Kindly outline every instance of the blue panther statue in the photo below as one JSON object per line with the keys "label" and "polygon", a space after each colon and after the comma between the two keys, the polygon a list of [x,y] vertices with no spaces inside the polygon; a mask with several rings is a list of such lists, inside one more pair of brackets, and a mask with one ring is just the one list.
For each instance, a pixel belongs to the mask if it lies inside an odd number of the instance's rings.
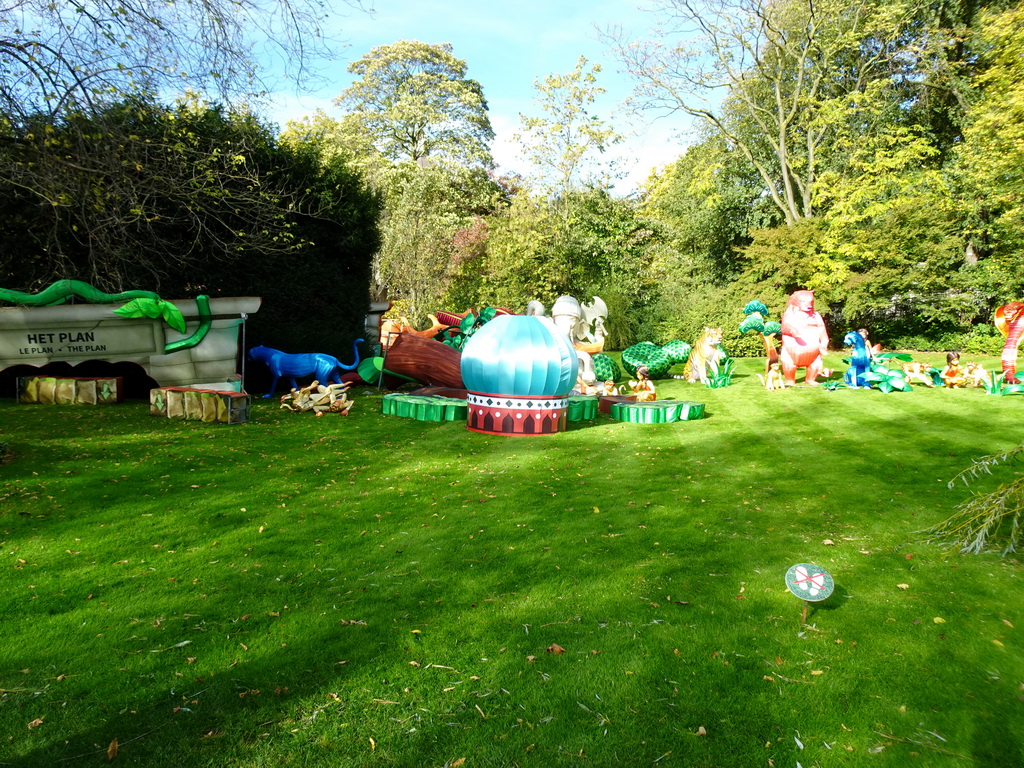
{"label": "blue panther statue", "polygon": [[268,398],[276,391],[279,378],[283,376],[287,377],[293,390],[298,388],[296,377],[312,376],[322,384],[341,383],[339,370],[352,370],[358,367],[360,360],[358,345],[364,340],[360,338],[353,343],[355,361],[350,365],[343,364],[335,357],[322,353],[309,353],[291,354],[259,345],[249,350],[250,359],[265,363],[269,368],[273,378],[270,387],[270,392],[263,397]]}

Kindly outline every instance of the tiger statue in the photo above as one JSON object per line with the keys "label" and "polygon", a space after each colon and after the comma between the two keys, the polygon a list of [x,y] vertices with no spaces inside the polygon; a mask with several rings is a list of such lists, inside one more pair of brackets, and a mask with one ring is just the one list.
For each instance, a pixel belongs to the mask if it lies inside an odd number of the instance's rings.
{"label": "tiger statue", "polygon": [[721,328],[711,328],[705,327],[704,332],[693,345],[685,369],[686,381],[706,383],[719,372],[719,365],[725,354],[721,347],[723,336]]}

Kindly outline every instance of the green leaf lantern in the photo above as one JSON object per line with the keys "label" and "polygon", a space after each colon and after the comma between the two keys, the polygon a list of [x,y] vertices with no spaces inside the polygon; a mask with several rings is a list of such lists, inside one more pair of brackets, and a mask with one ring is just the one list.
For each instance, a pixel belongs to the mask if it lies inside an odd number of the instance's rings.
{"label": "green leaf lantern", "polygon": [[[913,390],[906,376],[905,372],[899,369],[891,369],[884,365],[875,365],[870,372],[864,374],[863,378],[882,392],[887,394],[895,390],[908,392]],[[897,353],[888,353],[895,358]],[[909,355],[904,356],[911,360]]]}
{"label": "green leaf lantern", "polygon": [[142,318],[161,319],[178,332],[184,334],[186,330],[185,322],[182,313],[173,303],[162,299],[137,298],[130,301],[120,308],[113,310],[113,312],[127,318]]}

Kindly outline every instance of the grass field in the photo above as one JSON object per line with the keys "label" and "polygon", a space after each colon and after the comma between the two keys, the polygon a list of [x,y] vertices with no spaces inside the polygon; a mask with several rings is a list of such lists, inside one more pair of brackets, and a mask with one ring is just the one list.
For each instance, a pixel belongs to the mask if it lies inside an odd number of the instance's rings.
{"label": "grass field", "polygon": [[[732,387],[714,390],[677,381],[659,382],[659,396],[705,402],[708,419],[668,425],[627,425],[602,417],[551,437],[513,438],[472,434],[460,423],[421,423],[382,415],[376,390],[357,391],[350,417],[287,414],[270,401],[255,402],[252,422],[231,427],[153,418],[142,401],[107,407],[26,406],[0,400],[0,441],[10,445],[14,459],[0,468],[0,766],[102,765],[243,767],[454,766],[1024,766],[1024,616],[1020,557],[968,556],[920,542],[920,531],[948,517],[972,490],[946,484],[974,458],[1021,443],[1024,397],[988,397],[983,390],[833,391],[805,387],[767,393],[754,377],[764,362],[741,359]],[[802,603],[785,589],[784,574],[797,562],[818,563],[835,576],[836,593],[801,622]],[[1011,464],[975,486],[985,492],[1020,472]]]}

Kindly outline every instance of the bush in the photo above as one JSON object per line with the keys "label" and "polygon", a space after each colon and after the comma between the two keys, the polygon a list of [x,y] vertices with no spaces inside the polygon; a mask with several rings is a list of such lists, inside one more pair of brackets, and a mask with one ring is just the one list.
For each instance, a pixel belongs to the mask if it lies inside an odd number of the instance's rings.
{"label": "bush", "polygon": [[971,327],[967,332],[946,331],[933,336],[929,335],[915,334],[894,336],[885,343],[886,348],[911,350],[925,352],[942,352],[955,351],[976,354],[998,354],[1004,343],[1004,338],[994,326],[989,324],[980,324]]}
{"label": "bush", "polygon": [[[741,295],[735,286],[726,289],[705,286],[687,296],[663,297],[655,309],[656,318],[649,325],[650,340],[661,345],[677,338],[692,343],[701,336],[705,328],[721,328],[723,336],[723,346],[732,357],[764,357],[765,349],[761,335],[755,332],[740,334],[739,326],[745,318],[743,308],[753,296]],[[770,296],[764,298],[769,307],[769,320],[777,319],[782,306],[776,307]]]}

